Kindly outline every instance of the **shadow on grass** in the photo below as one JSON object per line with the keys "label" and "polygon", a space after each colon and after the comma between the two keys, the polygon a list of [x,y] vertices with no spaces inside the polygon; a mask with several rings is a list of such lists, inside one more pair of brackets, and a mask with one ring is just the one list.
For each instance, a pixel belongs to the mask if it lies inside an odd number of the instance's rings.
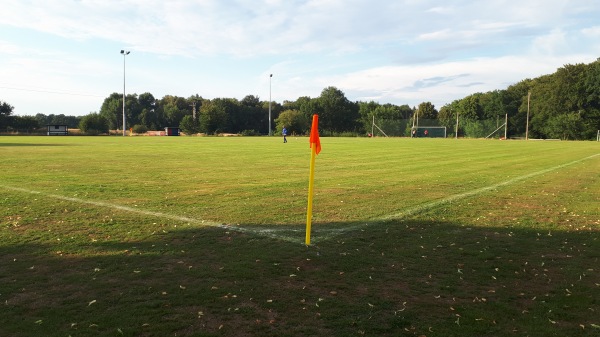
{"label": "shadow on grass", "polygon": [[0,147],[42,147],[49,146],[53,147],[58,146],[71,146],[73,145],[59,144],[51,144],[31,143],[6,143],[0,142]]}
{"label": "shadow on grass", "polygon": [[600,293],[598,271],[600,248],[598,232],[550,232],[543,230],[516,228],[465,227],[451,222],[392,221],[372,225],[319,242],[318,230],[313,238],[317,245],[308,247],[280,240],[219,228],[174,229],[155,231],[141,239],[104,230],[92,240],[69,229],[56,234],[56,242],[4,226],[0,236],[23,235],[22,244],[0,245],[0,295],[2,310],[0,317],[0,336],[398,336],[598,336]]}

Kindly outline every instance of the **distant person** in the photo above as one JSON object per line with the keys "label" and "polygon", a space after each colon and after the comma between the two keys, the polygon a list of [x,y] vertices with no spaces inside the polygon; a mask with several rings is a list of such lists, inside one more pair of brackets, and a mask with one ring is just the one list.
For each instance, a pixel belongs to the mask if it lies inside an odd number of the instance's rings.
{"label": "distant person", "polygon": [[284,126],[282,130],[283,139],[284,143],[287,143],[287,137],[286,139],[287,134],[287,130],[285,126]]}
{"label": "distant person", "polygon": [[412,137],[415,138],[416,136],[416,129],[413,129],[412,132]]}
{"label": "distant person", "polygon": [[424,132],[425,137],[429,136],[428,135],[428,131],[427,128]]}

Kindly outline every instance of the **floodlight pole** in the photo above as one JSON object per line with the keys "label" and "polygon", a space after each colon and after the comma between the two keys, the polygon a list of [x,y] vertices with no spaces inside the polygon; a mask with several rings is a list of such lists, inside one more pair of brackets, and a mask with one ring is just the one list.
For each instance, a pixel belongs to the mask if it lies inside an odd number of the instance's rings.
{"label": "floodlight pole", "polygon": [[270,137],[272,135],[271,124],[271,81],[273,74],[270,74],[269,79],[269,117],[268,133]]}
{"label": "floodlight pole", "polygon": [[131,52],[129,51],[121,50],[121,55],[122,53],[124,57],[123,76],[123,122],[123,136],[126,136],[126,124],[125,105],[125,97],[126,99],[125,92],[125,56],[129,54]]}

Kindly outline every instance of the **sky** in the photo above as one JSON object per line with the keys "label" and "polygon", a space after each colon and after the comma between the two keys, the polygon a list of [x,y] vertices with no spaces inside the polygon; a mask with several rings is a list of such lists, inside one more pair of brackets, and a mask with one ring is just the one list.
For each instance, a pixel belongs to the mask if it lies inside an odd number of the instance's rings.
{"label": "sky", "polygon": [[[189,97],[197,94],[208,99],[222,97],[242,99],[248,95],[258,96],[262,101],[293,101],[302,96],[318,97],[323,89],[332,86],[342,91],[349,100],[416,106],[423,102],[432,102],[437,109],[473,93],[501,90],[524,79],[552,73],[566,64],[589,63],[600,58],[600,3],[595,0],[443,0],[56,0],[0,0],[0,100],[14,106],[14,115],[57,114],[80,116],[99,111],[105,98],[114,93],[127,93],[151,93],[158,99],[166,95]],[[120,50],[131,51],[125,57]]]}

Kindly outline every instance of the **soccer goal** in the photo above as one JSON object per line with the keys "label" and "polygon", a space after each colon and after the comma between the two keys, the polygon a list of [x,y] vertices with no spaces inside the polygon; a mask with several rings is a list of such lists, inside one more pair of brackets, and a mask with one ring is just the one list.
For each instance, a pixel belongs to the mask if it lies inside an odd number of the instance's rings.
{"label": "soccer goal", "polygon": [[447,136],[446,126],[417,126],[412,128],[411,133],[411,137],[416,138],[446,138]]}

